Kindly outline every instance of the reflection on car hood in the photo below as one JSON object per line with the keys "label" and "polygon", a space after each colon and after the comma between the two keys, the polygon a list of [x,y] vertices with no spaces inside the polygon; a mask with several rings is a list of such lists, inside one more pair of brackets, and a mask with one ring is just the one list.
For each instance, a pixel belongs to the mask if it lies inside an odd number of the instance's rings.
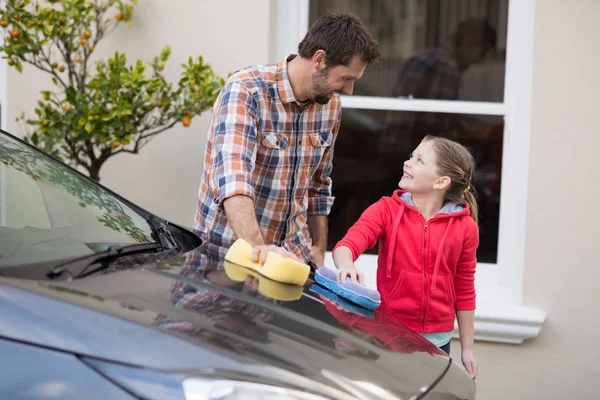
{"label": "reflection on car hood", "polygon": [[[456,378],[450,387],[443,381],[433,389],[443,398],[442,393],[452,391],[464,398],[473,398],[475,385],[455,364],[432,344],[395,321],[383,310],[368,311],[341,301],[311,280],[302,288],[272,282],[250,270],[223,262],[222,250],[204,245],[186,255],[160,261],[152,257],[127,259],[100,274],[71,282],[48,282],[1,277],[0,300],[4,303],[0,319],[0,335],[63,350],[146,367],[174,370],[199,370],[210,368],[259,374],[265,369],[282,372],[281,380],[285,380],[285,371],[342,389],[341,377],[364,387],[379,387],[406,400],[433,383],[449,370]],[[54,299],[39,299],[37,293]]]}

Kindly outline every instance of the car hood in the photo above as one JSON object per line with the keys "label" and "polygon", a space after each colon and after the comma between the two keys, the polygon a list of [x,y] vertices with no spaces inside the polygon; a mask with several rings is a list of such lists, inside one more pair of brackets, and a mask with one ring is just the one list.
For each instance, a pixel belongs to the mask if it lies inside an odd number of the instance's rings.
{"label": "car hood", "polygon": [[[441,396],[451,392],[463,398],[473,398],[474,384],[461,368],[429,342],[397,322],[383,310],[369,311],[345,302],[310,280],[304,287],[289,286],[268,280],[252,271],[223,261],[222,251],[211,251],[209,246],[203,245],[192,252],[166,260],[138,256],[122,261],[99,274],[75,281],[45,281],[0,277],[0,300],[4,304],[0,316],[0,336],[86,356],[162,370],[181,371],[220,370],[252,375],[268,376],[282,382],[308,378],[311,382],[351,393],[370,393],[369,399],[378,391],[407,399],[431,387]],[[441,379],[446,373],[455,376],[450,384]]]}

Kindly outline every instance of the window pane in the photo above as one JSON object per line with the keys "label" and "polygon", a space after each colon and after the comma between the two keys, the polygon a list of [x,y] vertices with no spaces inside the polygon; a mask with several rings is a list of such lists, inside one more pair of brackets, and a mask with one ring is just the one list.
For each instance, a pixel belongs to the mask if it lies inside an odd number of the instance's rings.
{"label": "window pane", "polygon": [[454,0],[450,1],[430,0],[310,0],[310,24],[328,10],[351,11],[360,17],[378,41],[382,57],[380,65],[370,66],[355,86],[354,95],[429,99],[504,102],[504,86],[508,0]]}
{"label": "window pane", "polygon": [[[480,245],[478,253],[479,262],[496,263],[497,253],[501,169],[504,122],[503,117],[455,114],[348,109],[342,111],[342,124],[336,144],[332,176],[335,201],[329,219],[329,251],[340,240],[365,209],[383,196],[389,196],[395,190],[402,175],[403,162],[426,134],[435,134],[453,139],[470,148],[476,160],[477,167],[472,186],[477,193],[480,218]],[[368,251],[376,255],[377,248]]]}

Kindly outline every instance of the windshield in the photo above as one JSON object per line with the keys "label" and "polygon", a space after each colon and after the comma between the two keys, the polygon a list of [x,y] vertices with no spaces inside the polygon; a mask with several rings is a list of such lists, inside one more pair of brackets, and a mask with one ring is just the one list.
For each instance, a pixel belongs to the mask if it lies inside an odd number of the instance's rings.
{"label": "windshield", "polygon": [[80,257],[106,251],[111,244],[129,244],[151,242],[151,229],[145,219],[119,200],[95,184],[84,179],[60,163],[4,134],[0,134],[0,267],[10,267]]}

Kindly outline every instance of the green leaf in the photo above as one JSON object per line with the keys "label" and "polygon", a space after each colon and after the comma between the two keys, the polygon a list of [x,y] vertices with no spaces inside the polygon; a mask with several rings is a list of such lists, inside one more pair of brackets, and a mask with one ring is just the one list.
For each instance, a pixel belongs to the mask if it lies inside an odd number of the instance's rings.
{"label": "green leaf", "polygon": [[95,126],[92,122],[88,121],[85,125],[85,129],[87,133],[91,133],[94,130]]}
{"label": "green leaf", "polygon": [[75,88],[71,87],[69,87],[66,92],[66,96],[68,101],[72,104],[76,103],[77,92]]}
{"label": "green leaf", "polygon": [[161,58],[164,62],[165,61],[169,58],[171,54],[171,50],[170,46],[166,46],[161,52]]}
{"label": "green leaf", "polygon": [[21,62],[19,61],[18,60],[15,64],[15,69],[20,73],[24,72],[23,71],[23,67]]}
{"label": "green leaf", "polygon": [[77,125],[80,127],[84,126],[86,123],[86,119],[82,117],[78,120]]}

